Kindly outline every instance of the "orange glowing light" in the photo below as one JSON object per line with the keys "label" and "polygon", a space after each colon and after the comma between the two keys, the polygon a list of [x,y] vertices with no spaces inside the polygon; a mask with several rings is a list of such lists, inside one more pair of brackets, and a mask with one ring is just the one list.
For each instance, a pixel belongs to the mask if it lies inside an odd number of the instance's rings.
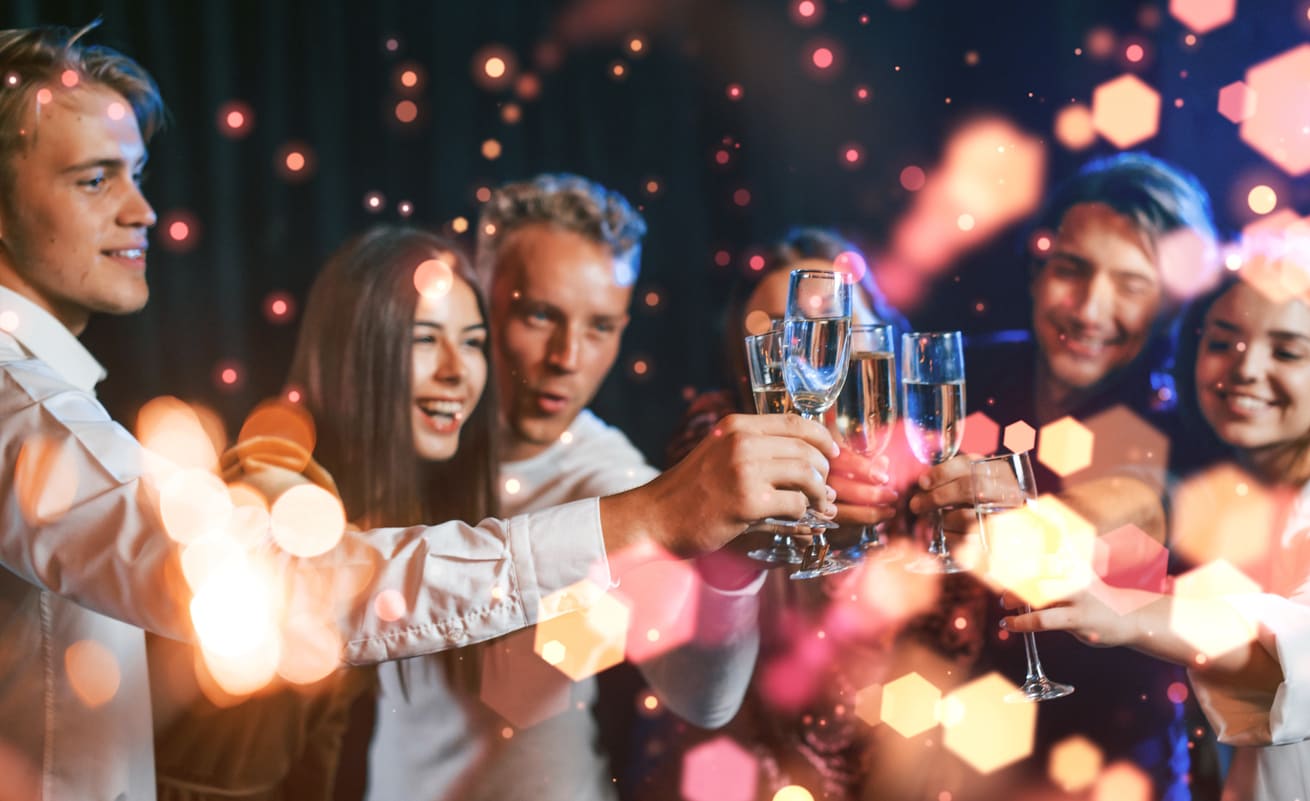
{"label": "orange glowing light", "polygon": [[1262,184],[1254,187],[1247,194],[1247,204],[1251,211],[1259,215],[1265,215],[1274,210],[1278,201],[1277,195],[1271,187]]}
{"label": "orange glowing light", "polygon": [[284,163],[289,171],[296,172],[302,170],[306,165],[307,161],[304,155],[297,151],[292,151],[285,155]]}
{"label": "orange glowing light", "polygon": [[455,278],[453,268],[446,256],[422,261],[415,270],[413,279],[415,287],[423,296],[434,299],[441,298],[448,294],[453,286]]}
{"label": "orange glowing light", "polygon": [[905,738],[913,737],[926,731],[938,724],[938,708],[941,697],[940,689],[914,671],[884,685],[881,697],[881,720]]}
{"label": "orange glowing light", "polygon": [[187,544],[204,536],[224,530],[233,511],[232,501],[226,486],[218,476],[202,468],[188,468],[177,472],[166,480],[160,488],[160,514],[168,535],[179,543]]}
{"label": "orange glowing light", "polygon": [[726,88],[726,93],[729,99],[734,100],[738,100],[742,98],[744,91],[741,84],[734,83],[728,85]]}
{"label": "orange glowing light", "polygon": [[407,88],[411,88],[417,86],[418,82],[418,74],[414,70],[406,69],[401,73],[400,80],[401,85]]}
{"label": "orange glowing light", "polygon": [[291,618],[282,628],[282,645],[276,671],[284,679],[295,684],[308,685],[325,678],[341,665],[340,655],[344,644],[341,634],[320,616],[304,613]]}
{"label": "orange glowing light", "polygon": [[493,79],[497,79],[503,77],[507,71],[507,65],[504,59],[497,56],[487,57],[483,65],[483,70],[486,76]]}
{"label": "orange glowing light", "polygon": [[1093,92],[1092,118],[1095,129],[1118,148],[1128,148],[1154,136],[1158,129],[1161,100],[1157,91],[1133,75],[1125,75],[1100,85]]}
{"label": "orange glowing light", "polygon": [[78,85],[80,77],[76,70],[70,69],[62,71],[60,78],[62,85],[68,88],[72,88]]}
{"label": "orange glowing light", "polygon": [[293,487],[282,493],[274,503],[271,512],[271,525],[274,539],[281,548],[296,556],[311,557],[324,553],[336,546],[345,530],[345,513],[340,501],[328,491],[316,485],[308,484]]}
{"label": "orange glowing light", "polygon": [[1015,453],[1032,450],[1036,441],[1036,430],[1024,421],[1018,421],[1005,427],[1002,443],[1006,448]]}
{"label": "orange glowing light", "polygon": [[35,525],[56,520],[65,515],[71,506],[78,487],[78,472],[76,458],[69,445],[55,440],[37,437],[28,439],[20,449],[15,468],[15,484],[20,510],[28,524]]}
{"label": "orange glowing light", "polygon": [[1057,113],[1054,123],[1054,132],[1058,141],[1068,149],[1076,151],[1085,149],[1095,143],[1096,133],[1091,110],[1080,104],[1073,104],[1063,108]]}
{"label": "orange glowing light", "polygon": [[1036,458],[1061,477],[1066,477],[1089,466],[1092,461],[1094,438],[1093,433],[1085,426],[1071,416],[1067,416],[1042,427]]}
{"label": "orange glowing light", "polygon": [[1018,691],[1017,687],[997,673],[990,673],[953,691],[944,698],[942,721],[944,728],[943,745],[981,773],[986,774],[1027,757],[1033,749],[1038,704],[1014,703],[1007,700]]}
{"label": "orange glowing light", "polygon": [[814,796],[805,788],[799,785],[788,785],[779,789],[772,798],[772,801],[814,801]]}
{"label": "orange glowing light", "polygon": [[399,122],[407,124],[416,120],[418,116],[418,107],[416,103],[410,100],[402,100],[396,104],[394,111],[395,117]]}
{"label": "orange glowing light", "polygon": [[454,218],[451,222],[451,227],[454,232],[460,234],[465,233],[469,227],[469,223],[467,219],[461,216]]}
{"label": "orange glowing light", "polygon": [[225,119],[228,128],[235,130],[241,128],[245,123],[245,116],[240,110],[231,110],[226,114]]}
{"label": "orange glowing light", "polygon": [[500,157],[502,153],[502,146],[499,141],[492,139],[486,139],[481,146],[481,154],[488,160],[494,160]]}
{"label": "orange glowing light", "polygon": [[1170,0],[1169,7],[1170,14],[1196,33],[1202,34],[1226,24],[1234,18],[1236,7],[1236,0]]}
{"label": "orange glowing light", "polygon": [[178,220],[171,223],[168,228],[168,233],[171,238],[176,241],[184,241],[188,236],[191,230],[185,221]]}
{"label": "orange glowing light", "polygon": [[1218,94],[1218,109],[1219,113],[1233,123],[1242,123],[1256,112],[1257,98],[1255,92],[1250,89],[1247,84],[1241,81],[1236,81],[1223,87]]}
{"label": "orange glowing light", "polygon": [[636,376],[645,376],[649,370],[649,365],[645,360],[637,359],[632,363],[632,371]]}
{"label": "orange glowing light", "polygon": [[112,652],[95,640],[81,640],[71,645],[65,652],[64,659],[66,674],[74,693],[85,706],[94,709],[114,698],[120,685],[121,675],[117,661]]}
{"label": "orange glowing light", "polygon": [[541,599],[533,646],[543,659],[574,681],[579,681],[623,661],[631,612],[628,607],[590,581],[585,579]]}
{"label": "orange glowing light", "polygon": [[1091,786],[1096,780],[1102,768],[1103,756],[1100,748],[1086,738],[1079,736],[1072,736],[1056,744],[1051,750],[1048,765],[1048,775],[1054,783],[1068,793],[1077,793]]}
{"label": "orange glowing light", "polygon": [[1153,795],[1152,780],[1139,768],[1131,762],[1116,762],[1107,767],[1096,782],[1092,792],[1091,801],[1148,801]]}
{"label": "orange glowing light", "polygon": [[40,105],[49,104],[53,99],[53,95],[50,89],[42,87],[37,93],[37,100]]}
{"label": "orange glowing light", "polygon": [[643,52],[646,46],[645,41],[639,36],[633,36],[628,40],[627,45],[629,51],[635,55]]}
{"label": "orange glowing light", "polygon": [[1240,135],[1245,142],[1291,175],[1298,176],[1310,171],[1310,108],[1310,44],[1303,44],[1249,68],[1245,83],[1256,96],[1255,111],[1241,123]]}
{"label": "orange glowing light", "polygon": [[[284,466],[297,472],[304,469],[316,444],[316,428],[312,417],[304,407],[292,402],[287,402],[274,398],[260,402],[245,419],[238,435],[238,441],[244,441],[257,437],[276,437],[297,444],[303,452],[299,456],[299,461],[284,462]],[[286,454],[282,458],[289,459],[292,455]]]}

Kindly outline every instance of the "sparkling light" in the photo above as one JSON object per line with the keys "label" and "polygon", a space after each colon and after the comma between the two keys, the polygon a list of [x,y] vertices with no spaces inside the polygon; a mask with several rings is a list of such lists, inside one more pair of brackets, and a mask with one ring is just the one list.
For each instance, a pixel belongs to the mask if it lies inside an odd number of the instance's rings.
{"label": "sparkling light", "polygon": [[1271,187],[1262,184],[1254,187],[1248,192],[1247,203],[1252,212],[1263,216],[1274,210],[1278,201],[1276,193]]}
{"label": "sparkling light", "polygon": [[381,211],[384,207],[385,203],[385,198],[380,192],[374,191],[367,192],[363,199],[363,204],[366,210],[373,212]]}
{"label": "sparkling light", "polygon": [[484,72],[487,76],[494,79],[499,78],[504,76],[507,70],[507,66],[504,60],[499,57],[493,56],[486,59],[483,66]]}

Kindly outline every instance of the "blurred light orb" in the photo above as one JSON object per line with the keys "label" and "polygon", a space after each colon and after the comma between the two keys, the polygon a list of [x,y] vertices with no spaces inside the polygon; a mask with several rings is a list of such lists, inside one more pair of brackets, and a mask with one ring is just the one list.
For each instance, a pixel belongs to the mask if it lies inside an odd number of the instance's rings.
{"label": "blurred light orb", "polygon": [[831,67],[835,61],[835,57],[833,51],[827,47],[820,46],[815,49],[812,54],[811,59],[814,66],[821,70],[825,70]]}
{"label": "blurred light orb", "polygon": [[1274,210],[1277,205],[1277,195],[1271,187],[1262,184],[1254,187],[1248,192],[1247,203],[1251,211],[1259,215],[1264,215]]}
{"label": "blurred light orb", "polygon": [[435,299],[443,297],[448,294],[453,286],[455,276],[453,268],[446,257],[424,260],[415,269],[413,281],[416,288],[423,297]]}

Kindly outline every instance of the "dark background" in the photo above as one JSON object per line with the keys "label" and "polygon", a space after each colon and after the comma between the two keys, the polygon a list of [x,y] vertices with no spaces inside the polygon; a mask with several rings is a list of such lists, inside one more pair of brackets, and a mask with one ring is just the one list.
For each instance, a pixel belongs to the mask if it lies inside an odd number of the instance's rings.
{"label": "dark background", "polygon": [[[405,2],[159,0],[79,2],[5,0],[0,26],[81,25],[102,14],[105,22],[89,39],[132,54],[155,75],[174,118],[154,143],[146,190],[161,218],[150,257],[153,297],[145,312],[126,319],[94,319],[84,338],[112,375],[99,389],[111,412],[125,422],[150,397],[169,393],[214,407],[233,428],[259,399],[279,391],[294,342],[297,317],[272,321],[265,309],[277,292],[299,301],[326,255],[349,235],[376,221],[401,219],[400,201],[412,203],[411,221],[452,232],[452,219],[476,220],[476,189],[548,170],[576,171],[618,189],[644,209],[650,226],[633,317],[618,366],[593,406],[601,416],[623,428],[656,463],[689,392],[720,385],[720,317],[730,287],[754,252],[793,223],[835,225],[874,254],[911,197],[897,177],[905,165],[933,166],[947,132],[978,111],[999,112],[1047,144],[1047,175],[1058,180],[1090,156],[1115,152],[1107,141],[1072,153],[1051,136],[1054,113],[1072,100],[1088,104],[1096,85],[1130,71],[1157,89],[1164,99],[1159,134],[1140,146],[1196,173],[1213,195],[1220,228],[1230,234],[1255,217],[1244,205],[1249,187],[1264,182],[1278,190],[1280,208],[1310,207],[1310,185],[1287,176],[1237,139],[1237,128],[1216,112],[1216,93],[1252,65],[1310,38],[1305,2],[1239,2],[1237,20],[1185,44],[1186,29],[1158,2],[823,0],[817,25],[798,24],[794,0],[627,0]],[[1026,312],[1020,234],[1008,229],[962,259],[934,286],[930,302],[906,310],[916,326],[986,330],[1023,326]],[[520,98],[514,86],[483,88],[472,79],[480,50],[499,45],[541,84],[537,98]],[[222,133],[219,110],[235,100],[247,104],[254,122],[240,138]],[[277,165],[291,146],[309,149],[311,169],[293,181]],[[1075,52],[1098,27],[1112,35],[1115,52],[1103,59]],[[821,76],[805,64],[818,43],[834,48],[838,63]],[[414,124],[398,124],[392,110],[405,97],[417,102],[421,114]],[[397,77],[405,67],[418,67],[425,79],[414,91],[402,90]],[[838,158],[847,142],[859,142],[866,156],[852,169]],[[179,218],[191,226],[186,242],[172,242],[165,232]],[[494,137],[504,148],[499,159],[484,158],[481,143]],[[1132,42],[1145,48],[1141,63],[1129,63],[1122,54]],[[506,103],[518,104],[522,117],[511,125],[501,115]],[[365,209],[368,192],[383,193],[381,210]],[[733,155],[726,166],[713,157],[727,141]],[[870,87],[870,101],[856,102],[854,88]],[[228,386],[218,376],[229,366],[239,378]],[[743,187],[752,195],[744,208],[732,196]],[[640,377],[630,367],[640,358],[650,369]],[[735,82],[744,94],[732,101],[725,88]],[[627,45],[634,34],[644,39],[640,54]]]}

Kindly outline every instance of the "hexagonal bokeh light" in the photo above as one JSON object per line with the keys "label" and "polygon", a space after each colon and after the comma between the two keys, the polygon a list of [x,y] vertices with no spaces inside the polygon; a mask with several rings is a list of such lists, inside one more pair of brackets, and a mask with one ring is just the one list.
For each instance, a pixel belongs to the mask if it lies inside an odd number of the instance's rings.
{"label": "hexagonal bokeh light", "polygon": [[951,692],[943,701],[944,746],[980,772],[986,774],[1027,757],[1032,752],[1038,704],[1008,702],[1006,698],[1017,692],[1019,688],[994,671]]}
{"label": "hexagonal bokeh light", "polygon": [[611,570],[620,586],[610,592],[631,609],[631,622],[627,632],[626,657],[637,664],[690,641],[696,633],[700,581],[689,561],[679,560],[649,543],[623,549],[610,558]]}
{"label": "hexagonal bokeh light", "polygon": [[1156,486],[1164,486],[1171,444],[1167,437],[1125,406],[1117,405],[1084,420],[1082,424],[1092,437],[1091,463],[1078,474],[1079,481],[1124,474],[1125,468],[1131,469],[1131,475],[1143,478]]}
{"label": "hexagonal bokeh light", "polygon": [[589,580],[585,579],[540,599],[539,622],[535,629],[534,650],[547,662],[575,681],[579,681],[623,661],[625,645],[631,614],[627,606]]}
{"label": "hexagonal bokeh light", "polygon": [[534,630],[525,629],[487,644],[482,653],[480,696],[484,703],[516,728],[526,728],[566,711],[571,697],[572,681],[534,653]]}
{"label": "hexagonal bokeh light", "polygon": [[1098,133],[1117,147],[1122,149],[1134,146],[1154,136],[1158,130],[1161,102],[1158,92],[1135,76],[1127,74],[1098,86],[1093,93],[1093,123]]}
{"label": "hexagonal bokeh light", "polygon": [[1083,104],[1073,104],[1063,108],[1056,114],[1054,122],[1054,132],[1057,140],[1066,148],[1076,151],[1083,150],[1095,143],[1096,131],[1091,110]]}
{"label": "hexagonal bokeh light", "polygon": [[1256,93],[1245,83],[1241,81],[1235,81],[1223,87],[1218,94],[1218,103],[1217,107],[1220,114],[1235,124],[1239,124],[1250,118],[1255,112],[1258,100]]}
{"label": "hexagonal bokeh light", "polygon": [[1234,465],[1222,464],[1185,480],[1175,492],[1171,506],[1171,548],[1190,564],[1202,564],[1221,559],[1244,569],[1261,565],[1272,552],[1277,512],[1274,500],[1253,477]]}
{"label": "hexagonal bokeh light", "polygon": [[879,684],[873,684],[858,691],[855,697],[855,705],[854,709],[856,716],[872,727],[881,724],[881,713],[883,686]]}
{"label": "hexagonal bokeh light", "polygon": [[728,736],[721,736],[697,746],[688,751],[684,757],[682,769],[681,791],[684,801],[750,801],[755,798],[758,782],[758,767],[756,758]]}
{"label": "hexagonal bokeh light", "polygon": [[1066,477],[1087,467],[1092,463],[1094,437],[1091,431],[1071,416],[1067,416],[1041,427],[1036,458],[1059,476]]}
{"label": "hexagonal bokeh light", "polygon": [[1004,430],[1003,446],[1014,453],[1032,450],[1036,442],[1036,430],[1026,422],[1021,420],[1007,425]]}
{"label": "hexagonal bokeh light", "polygon": [[983,535],[987,544],[987,569],[984,578],[999,589],[1009,590],[1035,607],[1047,606],[1086,588],[1091,581],[1095,538],[1094,527],[1053,495],[1044,495],[1022,508],[985,516],[983,520]]}
{"label": "hexagonal bokeh light", "polygon": [[1170,14],[1197,34],[1202,34],[1229,23],[1235,16],[1236,0],[1170,0],[1169,7]]}
{"label": "hexagonal bokeh light", "polygon": [[905,738],[913,737],[934,727],[938,722],[938,708],[942,693],[937,687],[916,672],[911,672],[889,682],[883,687],[881,703],[881,719]]}
{"label": "hexagonal bokeh light", "polygon": [[[1142,590],[1153,593],[1163,593],[1166,588],[1168,549],[1131,523],[1095,538],[1092,567],[1099,578],[1110,587]],[[1101,600],[1121,615],[1132,612],[1151,601],[1151,597],[1135,596],[1126,600],[1120,593],[1102,592],[1096,584],[1091,589]]]}
{"label": "hexagonal bokeh light", "polygon": [[1257,97],[1254,112],[1242,122],[1240,132],[1241,139],[1292,176],[1298,176],[1310,171],[1310,101],[1310,44],[1303,44],[1249,68],[1246,75],[1246,84]]}
{"label": "hexagonal bokeh light", "polygon": [[964,435],[960,449],[960,453],[986,455],[991,455],[996,451],[1000,433],[1000,426],[984,413],[976,410],[965,418]]}
{"label": "hexagonal bokeh light", "polygon": [[1254,641],[1257,633],[1256,625],[1224,600],[1225,596],[1258,593],[1261,587],[1229,563],[1219,560],[1180,575],[1174,583],[1174,602],[1171,608],[1169,627],[1208,660]]}
{"label": "hexagonal bokeh light", "polygon": [[1075,735],[1058,742],[1051,750],[1048,765],[1048,777],[1059,787],[1067,793],[1077,793],[1091,786],[1100,774],[1104,759],[1102,752],[1094,743],[1081,736]]}

